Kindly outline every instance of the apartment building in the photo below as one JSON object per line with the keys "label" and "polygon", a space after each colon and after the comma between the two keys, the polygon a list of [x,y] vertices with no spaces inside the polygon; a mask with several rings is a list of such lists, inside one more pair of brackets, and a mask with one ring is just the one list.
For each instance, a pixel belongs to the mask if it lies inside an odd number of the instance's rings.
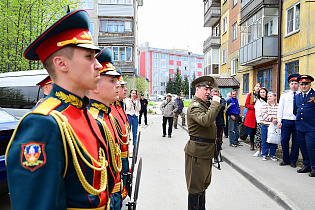
{"label": "apartment building", "polygon": [[191,82],[195,74],[195,77],[203,76],[204,68],[203,66],[204,56],[183,50],[172,50],[156,48],[150,47],[148,42],[139,45],[140,57],[140,76],[141,76],[149,80],[150,84],[150,94],[161,95],[166,95],[166,86],[169,79],[173,80],[178,69],[183,79],[187,77]]}
{"label": "apartment building", "polygon": [[[283,90],[288,90],[289,86],[286,79],[288,75],[295,73],[315,75],[311,66],[315,64],[315,34],[315,2],[311,1],[289,0],[221,0],[220,16],[218,18],[217,12],[212,12],[219,1],[209,0],[204,0],[205,10],[205,16],[204,27],[212,27],[212,34],[204,43],[205,65],[205,73],[209,75],[216,76],[222,78],[228,77],[236,79],[240,84],[240,88],[238,92],[240,104],[244,104],[247,94],[252,91],[255,83],[259,82],[270,91],[277,93],[278,98]],[[214,64],[212,61],[216,59],[210,52],[215,49],[220,49],[219,71],[215,72],[209,66]],[[219,24],[220,44],[213,45],[213,36]],[[208,14],[217,14],[212,16]]]}
{"label": "apartment building", "polygon": [[94,43],[98,45],[102,48],[107,47],[111,48],[113,54],[114,64],[115,67],[121,69],[124,74],[134,75],[138,70],[137,30],[137,12],[138,6],[142,6],[142,0],[87,0],[83,1],[81,0],[81,5],[89,14],[91,22],[90,29]]}
{"label": "apartment building", "polygon": [[315,75],[315,5],[314,1],[286,0],[282,0],[282,17],[281,34],[282,32],[281,41],[281,62],[280,83],[280,87],[281,91],[289,89],[289,86],[285,78],[292,73],[308,74],[314,77]]}

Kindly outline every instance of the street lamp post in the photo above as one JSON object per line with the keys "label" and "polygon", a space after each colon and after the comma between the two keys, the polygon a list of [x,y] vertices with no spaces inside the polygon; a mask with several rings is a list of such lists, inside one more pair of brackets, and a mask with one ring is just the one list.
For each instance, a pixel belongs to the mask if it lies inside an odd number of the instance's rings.
{"label": "street lamp post", "polygon": [[189,70],[188,75],[189,89],[189,99],[191,99],[191,81],[190,76],[191,78],[190,71],[190,58],[191,52],[188,52],[188,72]]}

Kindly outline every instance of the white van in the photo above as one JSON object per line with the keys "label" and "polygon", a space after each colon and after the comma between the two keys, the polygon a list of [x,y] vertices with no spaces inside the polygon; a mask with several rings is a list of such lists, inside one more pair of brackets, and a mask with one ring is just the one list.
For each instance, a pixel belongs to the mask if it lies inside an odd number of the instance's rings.
{"label": "white van", "polygon": [[35,70],[14,72],[0,73],[0,107],[7,109],[11,113],[20,118],[36,105],[36,102],[43,96],[43,92],[40,87],[35,85],[49,75],[44,68],[43,70]]}

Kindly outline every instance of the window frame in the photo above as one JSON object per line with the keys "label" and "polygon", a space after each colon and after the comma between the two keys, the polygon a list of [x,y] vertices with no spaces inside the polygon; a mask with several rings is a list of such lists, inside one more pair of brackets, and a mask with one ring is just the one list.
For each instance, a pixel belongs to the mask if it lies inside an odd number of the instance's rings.
{"label": "window frame", "polygon": [[248,94],[249,92],[249,73],[245,73],[247,74],[243,74],[243,87],[242,94]]}
{"label": "window frame", "polygon": [[[272,91],[272,72],[273,68],[266,68],[268,69],[264,69],[257,71],[257,83],[260,83],[263,87],[267,88],[268,91]],[[264,79],[264,72],[267,71],[268,71],[267,79]],[[268,81],[268,86],[266,87],[262,81],[266,81],[264,80]],[[258,74],[260,73],[262,74],[262,78],[260,79]]]}
{"label": "window frame", "polygon": [[224,17],[222,23],[223,21],[222,28],[222,35],[224,35],[227,31],[227,17]]}
{"label": "window frame", "polygon": [[227,60],[226,56],[227,54],[226,50],[227,52],[226,48],[222,50],[222,65],[225,65],[226,63],[226,58]]}
{"label": "window frame", "polygon": [[[287,36],[291,35],[300,31],[301,21],[301,6],[300,2],[297,2],[290,7],[286,9],[285,14],[285,36]],[[292,31],[288,32],[289,27],[288,26],[288,21],[291,21],[291,20],[288,20],[289,17],[288,14],[291,9],[293,9],[292,20],[293,24],[292,22]],[[297,20],[296,13],[296,9],[299,4],[299,10],[298,29],[296,29]]]}
{"label": "window frame", "polygon": [[232,26],[232,41],[235,41],[237,38],[237,22],[235,22]]}
{"label": "window frame", "polygon": [[[291,62],[285,63],[285,83],[284,90],[289,90],[290,88],[289,84],[287,80],[288,76],[294,73],[299,73],[299,60],[296,60]],[[292,68],[292,72],[290,73],[288,73],[288,69],[287,69],[289,65],[293,64],[291,65],[293,65]],[[295,65],[297,65],[298,71],[295,71]]]}
{"label": "window frame", "polygon": [[231,76],[235,76],[237,72],[238,68],[238,58],[233,58],[231,61]]}

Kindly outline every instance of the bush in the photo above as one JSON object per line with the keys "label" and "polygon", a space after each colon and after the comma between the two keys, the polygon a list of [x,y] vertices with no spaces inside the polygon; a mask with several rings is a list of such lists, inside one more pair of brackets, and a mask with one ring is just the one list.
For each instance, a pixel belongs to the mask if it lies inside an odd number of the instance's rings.
{"label": "bush", "polygon": [[153,101],[149,101],[148,104],[149,106],[153,106],[154,104],[154,102]]}

